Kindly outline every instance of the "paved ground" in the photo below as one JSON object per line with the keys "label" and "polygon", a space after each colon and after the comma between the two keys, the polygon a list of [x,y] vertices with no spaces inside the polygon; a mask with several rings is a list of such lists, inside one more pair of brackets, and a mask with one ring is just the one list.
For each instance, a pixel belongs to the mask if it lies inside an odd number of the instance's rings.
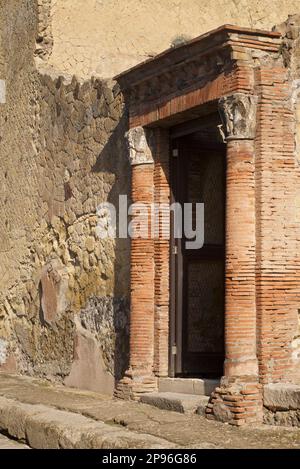
{"label": "paved ground", "polygon": [[21,443],[15,441],[6,437],[6,436],[0,434],[0,450],[5,449],[29,449],[29,447]]}
{"label": "paved ground", "polygon": [[[143,404],[115,400],[90,392],[84,392],[53,385],[43,381],[26,377],[13,376],[0,373],[0,423],[8,420],[12,414],[23,415],[24,421],[29,422],[28,417],[32,417],[31,427],[25,431],[32,436],[32,447],[44,447],[45,442],[41,440],[43,425],[48,426],[57,435],[53,440],[53,447],[120,447],[155,447],[206,448],[300,448],[300,428],[273,427],[264,425],[239,428],[208,420],[196,415],[187,415],[165,411]],[[66,427],[73,428],[72,437],[66,436]],[[90,436],[88,442],[86,438],[88,432]],[[76,428],[76,438],[73,434]],[[18,416],[17,421],[22,419]],[[8,417],[3,417],[5,413]]]}

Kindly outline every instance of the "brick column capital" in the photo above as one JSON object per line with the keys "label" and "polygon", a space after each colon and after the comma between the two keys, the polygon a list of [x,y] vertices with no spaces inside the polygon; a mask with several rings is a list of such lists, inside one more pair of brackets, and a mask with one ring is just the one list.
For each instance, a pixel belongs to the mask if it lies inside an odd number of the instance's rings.
{"label": "brick column capital", "polygon": [[219,99],[219,112],[222,120],[225,136],[227,140],[233,140],[254,139],[256,127],[256,119],[257,97],[253,95],[238,92],[221,98]]}
{"label": "brick column capital", "polygon": [[127,141],[129,153],[129,158],[131,166],[141,165],[148,164],[153,164],[154,162],[152,154],[153,154],[154,138],[154,133],[151,129],[147,129],[141,126],[130,129],[125,135]]}

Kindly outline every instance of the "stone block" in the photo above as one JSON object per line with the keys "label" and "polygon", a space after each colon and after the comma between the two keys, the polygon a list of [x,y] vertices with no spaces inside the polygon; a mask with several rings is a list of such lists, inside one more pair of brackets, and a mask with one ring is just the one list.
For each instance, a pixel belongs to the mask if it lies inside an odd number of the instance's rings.
{"label": "stone block", "polygon": [[210,396],[214,389],[219,385],[220,381],[211,379],[198,379],[176,378],[159,378],[159,392],[170,392],[188,394],[194,394],[199,395]]}
{"label": "stone block", "polygon": [[182,413],[195,413],[203,415],[205,407],[208,403],[209,398],[205,396],[194,395],[190,394],[175,393],[169,392],[154,392],[152,393],[148,393],[141,396],[140,401],[142,403],[154,406],[164,410],[167,410]]}
{"label": "stone block", "polygon": [[264,386],[263,395],[264,402],[264,406],[269,409],[274,411],[279,410],[300,410],[300,386],[291,384],[279,383],[269,384]]}

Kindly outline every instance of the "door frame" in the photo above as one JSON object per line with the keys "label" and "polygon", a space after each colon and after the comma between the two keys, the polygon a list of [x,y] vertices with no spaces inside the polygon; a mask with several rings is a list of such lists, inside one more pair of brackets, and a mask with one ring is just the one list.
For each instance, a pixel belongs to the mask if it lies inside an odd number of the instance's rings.
{"label": "door frame", "polygon": [[[182,312],[181,314],[183,303],[183,270],[182,243],[175,239],[174,234],[174,215],[171,211],[170,218],[170,298],[170,311],[169,334],[169,376],[173,377],[182,372]],[[176,140],[171,138],[170,151],[170,201],[172,205],[176,200],[176,196],[174,192],[174,187],[181,187],[177,184],[178,178],[177,165],[173,164],[173,159],[178,158],[178,149],[175,144]]]}

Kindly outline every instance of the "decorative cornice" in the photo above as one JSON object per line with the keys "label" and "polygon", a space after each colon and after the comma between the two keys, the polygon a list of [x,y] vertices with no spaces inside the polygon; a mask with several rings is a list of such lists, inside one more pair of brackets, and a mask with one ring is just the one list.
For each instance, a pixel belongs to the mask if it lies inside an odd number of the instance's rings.
{"label": "decorative cornice", "polygon": [[231,25],[224,25],[218,28],[189,41],[177,47],[172,47],[156,56],[141,63],[122,73],[115,77],[121,86],[122,90],[134,87],[142,81],[151,79],[161,73],[172,72],[173,65],[181,63],[184,68],[188,62],[193,61],[199,62],[204,55],[213,55],[217,53],[225,47],[231,47],[235,44],[239,47],[252,48],[263,50],[270,52],[278,52],[281,45],[280,33],[254,29],[244,28]]}
{"label": "decorative cornice", "polygon": [[154,162],[152,153],[153,151],[153,131],[140,126],[130,129],[125,135],[127,140],[129,153],[129,159],[132,166],[136,165],[149,164],[153,164]]}
{"label": "decorative cornice", "polygon": [[131,107],[144,103],[156,102],[164,98],[185,93],[190,90],[203,87],[206,83],[211,81],[217,76],[226,70],[230,68],[231,61],[229,49],[224,48],[208,55],[197,57],[194,60],[190,59],[184,63],[178,63],[170,64],[168,69],[157,70],[157,73],[149,78],[145,75],[144,79],[133,85],[125,92],[127,100]]}
{"label": "decorative cornice", "polygon": [[219,110],[223,125],[224,134],[227,140],[234,139],[255,139],[256,119],[257,97],[252,95],[241,93],[236,93],[231,95],[220,98],[219,103]]}
{"label": "decorative cornice", "polygon": [[126,102],[133,114],[141,113],[140,105],[150,104],[165,101],[174,95],[178,96],[194,90],[203,88],[206,84],[213,81],[216,77],[229,72],[237,61],[242,62],[247,66],[254,66],[260,54],[278,58],[281,42],[280,33],[269,32],[226,25],[192,40],[177,47],[173,47],[154,57],[122,73],[115,78],[119,84],[124,95]]}

